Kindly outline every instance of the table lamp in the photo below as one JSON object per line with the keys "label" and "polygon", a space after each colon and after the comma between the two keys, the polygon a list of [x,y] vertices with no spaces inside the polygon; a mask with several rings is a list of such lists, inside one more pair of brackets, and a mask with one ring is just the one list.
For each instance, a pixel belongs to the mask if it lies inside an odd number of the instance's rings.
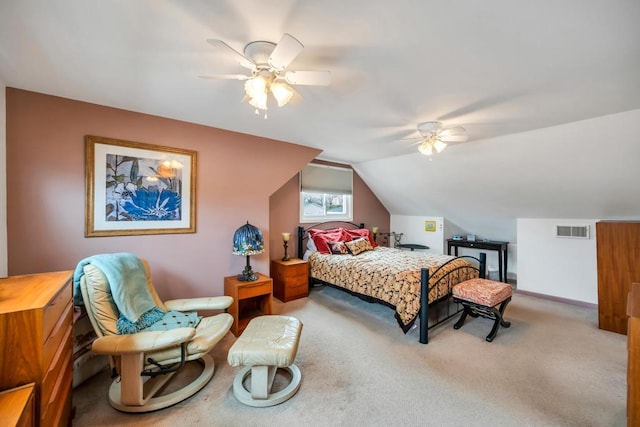
{"label": "table lamp", "polygon": [[287,261],[290,259],[288,255],[288,242],[290,238],[290,233],[286,232],[284,232],[282,233],[284,248],[284,256],[282,259],[282,261]]}
{"label": "table lamp", "polygon": [[256,227],[252,225],[247,220],[247,223],[236,230],[234,234],[233,243],[233,254],[236,255],[246,256],[246,265],[242,273],[236,278],[240,281],[254,281],[258,279],[258,277],[252,270],[250,263],[250,256],[260,254],[264,252],[264,245],[263,236],[260,230]]}

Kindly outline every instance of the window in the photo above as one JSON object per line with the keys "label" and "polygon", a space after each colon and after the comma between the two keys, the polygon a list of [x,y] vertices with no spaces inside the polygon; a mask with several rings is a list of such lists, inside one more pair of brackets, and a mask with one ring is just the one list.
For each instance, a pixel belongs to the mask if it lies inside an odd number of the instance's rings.
{"label": "window", "polygon": [[339,220],[352,221],[352,194],[353,174],[351,169],[315,164],[309,164],[301,171],[300,178],[300,222],[313,222]]}

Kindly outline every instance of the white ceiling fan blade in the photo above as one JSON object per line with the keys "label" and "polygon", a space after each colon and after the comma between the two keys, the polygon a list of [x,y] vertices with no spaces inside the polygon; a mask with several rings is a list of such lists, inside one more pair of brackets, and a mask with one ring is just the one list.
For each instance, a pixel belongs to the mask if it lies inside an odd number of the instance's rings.
{"label": "white ceiling fan blade", "polygon": [[286,68],[298,55],[302,51],[304,47],[299,41],[289,34],[285,33],[272,52],[268,61],[270,66],[274,69],[280,71]]}
{"label": "white ceiling fan blade", "polygon": [[300,85],[329,86],[331,79],[331,73],[328,71],[287,71],[285,74],[285,79],[289,84]]}
{"label": "white ceiling fan blade", "polygon": [[239,52],[234,49],[223,41],[216,39],[207,39],[207,42],[215,48],[218,49],[223,49],[230,54],[234,56],[236,61],[242,66],[253,71],[256,69],[256,64],[252,61]]}
{"label": "white ceiling fan blade", "polygon": [[469,139],[467,135],[450,135],[446,136],[440,135],[436,138],[444,142],[465,142]]}
{"label": "white ceiling fan blade", "polygon": [[464,128],[460,126],[456,126],[456,127],[447,128],[439,132],[438,131],[438,135],[443,136],[445,136],[457,134],[464,132],[465,130]]}
{"label": "white ceiling fan blade", "polygon": [[409,146],[413,146],[422,143],[425,139],[421,137],[406,137],[408,138],[403,138],[395,140],[393,141],[396,143],[401,143],[402,145]]}
{"label": "white ceiling fan blade", "polygon": [[223,75],[202,75],[198,76],[199,78],[204,79],[209,79],[230,80],[247,80],[251,78],[253,76],[249,76],[237,74],[227,74]]}

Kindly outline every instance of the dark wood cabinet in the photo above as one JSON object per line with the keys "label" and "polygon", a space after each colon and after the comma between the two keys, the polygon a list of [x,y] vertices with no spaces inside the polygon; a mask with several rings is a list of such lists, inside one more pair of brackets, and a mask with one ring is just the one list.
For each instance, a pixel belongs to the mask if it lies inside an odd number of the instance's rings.
{"label": "dark wood cabinet", "polygon": [[273,279],[274,292],[274,296],[281,301],[286,302],[296,299],[308,296],[309,284],[308,262],[296,258],[292,258],[286,261],[278,260],[272,260],[271,265],[271,275]]}
{"label": "dark wood cabinet", "polygon": [[628,325],[627,310],[627,299],[633,282],[640,282],[640,222],[606,221],[598,221],[596,227],[597,265],[598,287],[598,316],[600,329],[626,334]]}

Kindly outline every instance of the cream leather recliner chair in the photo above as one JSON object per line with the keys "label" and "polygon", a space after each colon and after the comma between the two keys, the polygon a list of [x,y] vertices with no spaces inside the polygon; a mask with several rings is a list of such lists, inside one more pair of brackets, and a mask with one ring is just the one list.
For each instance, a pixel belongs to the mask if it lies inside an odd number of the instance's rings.
{"label": "cream leather recliner chair", "polygon": [[[118,335],[116,323],[120,314],[111,295],[110,286],[104,273],[92,263],[82,266],[84,273],[80,279],[80,289],[89,318],[98,337],[92,345],[92,350],[98,354],[108,355],[115,378],[109,390],[109,401],[114,408],[124,412],[145,412],[157,410],[177,403],[195,394],[209,382],[214,373],[214,361],[209,352],[230,330],[233,320],[230,314],[224,313],[202,318],[195,328],[179,328],[166,331],[140,332],[128,335]],[[164,302],[160,300],[153,286],[148,263],[141,259],[146,273],[148,288],[157,306],[165,311],[225,310],[234,300],[227,296],[173,300]],[[169,380],[189,361],[199,361],[203,369],[196,379],[180,389],[167,394],[158,394]]]}

